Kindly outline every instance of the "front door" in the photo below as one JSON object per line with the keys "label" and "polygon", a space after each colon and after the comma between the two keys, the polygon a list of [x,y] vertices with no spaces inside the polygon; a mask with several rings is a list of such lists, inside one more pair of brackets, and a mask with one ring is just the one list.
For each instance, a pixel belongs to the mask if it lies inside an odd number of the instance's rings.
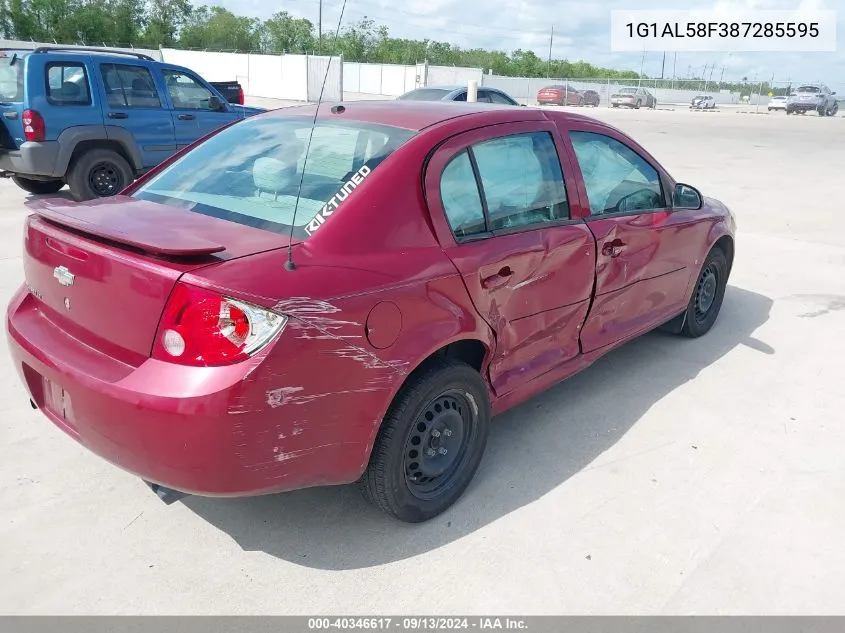
{"label": "front door", "polygon": [[221,103],[223,109],[218,111],[211,108],[211,98],[213,94],[202,82],[199,78],[183,70],[165,68],[161,70],[171,105],[177,143],[180,149],[187,145],[238,118],[238,114],[232,111],[227,103]]}
{"label": "front door", "polygon": [[707,226],[698,220],[695,213],[670,208],[668,192],[657,168],[637,151],[605,128],[591,129],[587,123],[573,123],[569,135],[574,156],[583,178],[583,194],[589,203],[590,216],[586,223],[595,236],[597,247],[595,300],[581,334],[582,350],[586,353],[632,337],[657,326],[678,314],[686,306],[689,277],[691,273],[686,245],[704,239]]}
{"label": "front door", "polygon": [[576,195],[567,161],[562,165],[559,158],[560,138],[554,127],[546,121],[489,126],[454,137],[435,152],[426,171],[426,192],[441,244],[461,275],[476,309],[495,332],[496,345],[489,368],[490,382],[497,395],[506,394],[579,354],[578,333],[588,310],[593,281],[594,241],[583,221],[570,219],[569,206],[570,195]]}
{"label": "front door", "polygon": [[147,169],[154,167],[176,151],[173,120],[148,67],[128,61],[124,63],[103,63],[98,66],[101,88],[104,92],[105,123],[106,127],[116,127],[125,129],[132,135],[141,152],[143,167]]}

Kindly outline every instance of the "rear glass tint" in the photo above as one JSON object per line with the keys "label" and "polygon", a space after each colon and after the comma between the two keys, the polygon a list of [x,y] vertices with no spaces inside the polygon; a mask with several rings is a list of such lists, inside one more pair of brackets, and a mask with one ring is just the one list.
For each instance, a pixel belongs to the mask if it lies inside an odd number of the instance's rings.
{"label": "rear glass tint", "polygon": [[430,101],[441,100],[451,91],[439,89],[421,89],[412,91],[398,98],[404,100],[411,100]]}
{"label": "rear glass tint", "polygon": [[816,86],[803,86],[799,88],[798,88],[797,92],[812,93],[816,93],[820,92],[820,89]]}
{"label": "rear glass tint", "polygon": [[[287,235],[293,223],[293,236],[306,239],[319,225],[314,218],[326,207],[328,214],[337,209],[363,179],[369,176],[388,155],[414,135],[414,131],[353,121],[335,122],[317,122],[306,161],[305,157],[312,121],[309,117],[284,117],[273,115],[247,119],[220,132],[198,146],[140,187],[132,196]],[[301,181],[301,198],[296,203]]]}
{"label": "rear glass tint", "polygon": [[23,86],[22,75],[22,68],[24,64],[24,58],[18,56],[14,64],[10,63],[13,57],[8,54],[0,59],[0,101],[9,102],[18,102],[22,101]]}

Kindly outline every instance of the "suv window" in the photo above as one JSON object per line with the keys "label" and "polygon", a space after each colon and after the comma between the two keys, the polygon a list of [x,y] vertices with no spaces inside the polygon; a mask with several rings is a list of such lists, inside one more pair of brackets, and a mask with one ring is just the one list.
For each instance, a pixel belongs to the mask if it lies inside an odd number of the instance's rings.
{"label": "suv window", "polygon": [[610,137],[596,133],[582,132],[571,132],[570,136],[581,171],[589,200],[591,215],[597,215],[652,210],[665,207],[664,198],[658,172],[644,159],[626,145]]}
{"label": "suv window", "polygon": [[55,105],[90,105],[91,101],[89,85],[86,70],[82,64],[70,62],[48,63],[46,69],[47,97],[48,102]]}
{"label": "suv window", "polygon": [[107,102],[110,107],[125,108],[161,108],[161,101],[152,76],[148,69],[141,66],[117,64],[100,64],[101,71],[106,92]]}
{"label": "suv window", "polygon": [[[441,178],[441,196],[448,221],[457,238],[494,231],[535,225],[569,218],[569,210],[560,163],[552,137],[548,132],[535,132],[498,138],[476,144],[455,157],[447,166]],[[473,159],[477,168],[479,182],[471,167]]]}
{"label": "suv window", "polygon": [[197,79],[186,73],[179,71],[164,69],[162,72],[174,109],[210,110],[209,101],[214,94],[202,85]]}

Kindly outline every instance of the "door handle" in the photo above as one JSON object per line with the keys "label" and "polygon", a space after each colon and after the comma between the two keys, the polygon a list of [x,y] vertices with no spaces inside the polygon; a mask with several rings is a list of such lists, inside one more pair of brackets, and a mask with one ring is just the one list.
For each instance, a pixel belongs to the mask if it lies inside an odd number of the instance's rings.
{"label": "door handle", "polygon": [[124,119],[128,118],[128,114],[123,112],[108,112],[108,117],[112,119]]}
{"label": "door handle", "polygon": [[513,275],[513,271],[508,266],[504,266],[495,274],[485,278],[483,278],[481,283],[483,288],[488,289],[496,289],[506,284],[508,279]]}
{"label": "door handle", "polygon": [[617,257],[621,254],[624,249],[625,243],[619,239],[615,239],[609,242],[605,242],[602,247],[602,254],[605,256],[613,257],[613,258]]}
{"label": "door handle", "polygon": [[180,114],[176,117],[180,120],[193,120],[196,118],[195,115],[191,114]]}

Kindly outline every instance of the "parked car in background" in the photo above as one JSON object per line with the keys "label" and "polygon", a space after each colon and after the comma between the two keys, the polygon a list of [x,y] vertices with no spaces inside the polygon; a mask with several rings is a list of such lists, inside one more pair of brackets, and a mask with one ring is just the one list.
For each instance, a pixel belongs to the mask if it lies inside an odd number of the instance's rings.
{"label": "parked car in background", "polygon": [[67,183],[74,198],[83,200],[114,195],[132,182],[135,177],[154,167],[182,148],[220,127],[263,110],[227,103],[219,92],[191,70],[157,61],[143,54],[125,53],[107,49],[64,48],[58,47],[0,51],[0,113],[0,175],[11,178],[21,188],[33,194],[56,193]]}
{"label": "parked car in background", "polygon": [[646,89],[641,87],[623,87],[611,95],[610,101],[613,108],[622,106],[638,109],[643,106],[649,108],[656,108],[657,104],[657,100],[652,93]]}
{"label": "parked car in background", "polygon": [[[160,170],[141,178],[118,197],[80,204],[61,199],[35,201],[24,228],[23,282],[7,309],[7,337],[13,363],[35,409],[86,448],[147,481],[163,499],[173,501],[181,492],[220,497],[267,494],[311,486],[356,483],[377,507],[405,522],[426,521],[450,507],[467,488],[483,456],[492,417],[582,370],[616,347],[658,327],[690,337],[705,336],[718,317],[734,257],[735,218],[723,204],[674,179],[646,150],[616,127],[562,111],[400,100],[348,102],[343,110],[308,105],[268,112],[220,130]],[[305,161],[306,144],[312,136],[321,140]]]}
{"label": "parked car in background", "polygon": [[[410,91],[398,97],[397,100],[424,101],[452,101],[467,102],[467,86],[428,86]],[[499,89],[478,86],[476,98],[478,102],[506,105],[520,105],[517,101]]]}
{"label": "parked car in background", "polygon": [[838,111],[838,103],[835,97],[836,92],[831,91],[825,84],[809,84],[801,86],[788,97],[786,108],[787,115],[795,113],[805,114],[809,111],[816,111],[819,116],[834,116]]}
{"label": "parked car in background", "polygon": [[551,105],[566,106],[571,105],[578,106],[583,105],[584,97],[582,92],[569,85],[551,85],[540,89],[537,94],[537,101],[539,105]]}
{"label": "parked car in background", "polygon": [[788,97],[785,95],[781,96],[773,96],[770,100],[768,104],[768,111],[781,110],[786,110]]}
{"label": "parked car in background", "polygon": [[230,103],[240,105],[244,105],[245,101],[245,96],[244,91],[240,83],[236,81],[228,81],[224,82],[208,82],[213,87]]}
{"label": "parked car in background", "polygon": [[582,94],[583,96],[582,105],[586,106],[590,106],[597,107],[600,105],[600,96],[598,92],[593,90],[585,90]]}
{"label": "parked car in background", "polygon": [[701,109],[705,110],[710,109],[716,109],[716,102],[714,97],[707,95],[698,95],[691,100],[690,109]]}

